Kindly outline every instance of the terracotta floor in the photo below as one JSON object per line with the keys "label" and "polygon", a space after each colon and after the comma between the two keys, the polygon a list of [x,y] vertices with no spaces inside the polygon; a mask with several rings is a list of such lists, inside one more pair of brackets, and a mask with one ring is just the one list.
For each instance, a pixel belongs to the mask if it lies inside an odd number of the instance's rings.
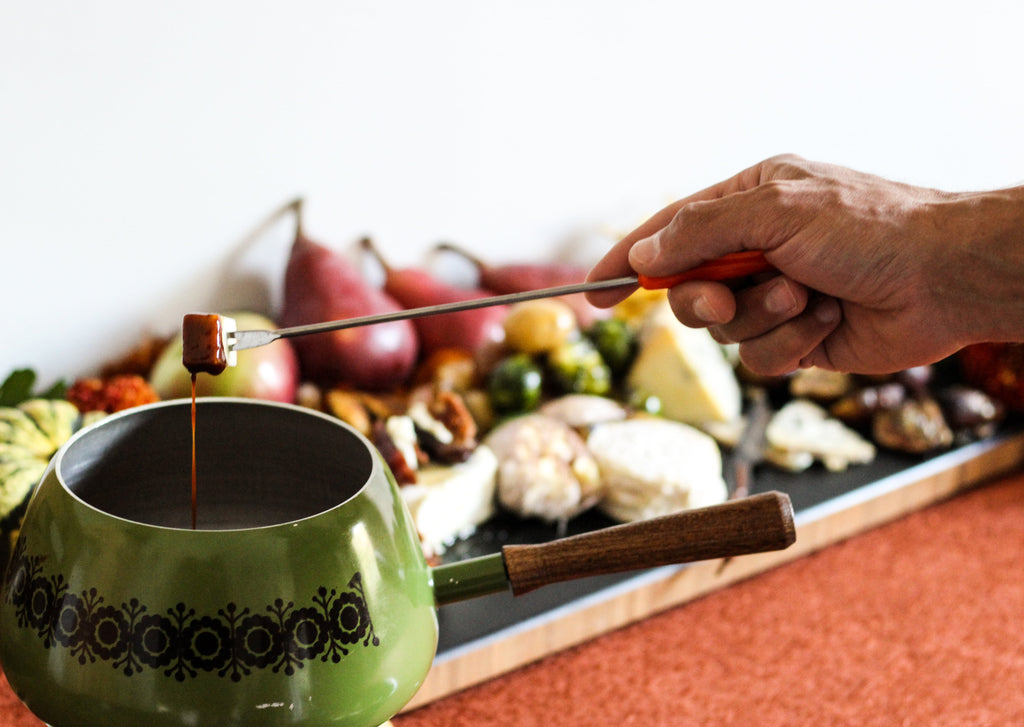
{"label": "terracotta floor", "polygon": [[[738,725],[766,727],[800,725],[969,727],[1024,725],[1024,477],[1023,473],[965,494],[750,580],[548,658],[526,668],[396,718],[395,727],[630,725],[677,727]],[[40,725],[15,699],[5,682],[0,684],[0,727]]]}

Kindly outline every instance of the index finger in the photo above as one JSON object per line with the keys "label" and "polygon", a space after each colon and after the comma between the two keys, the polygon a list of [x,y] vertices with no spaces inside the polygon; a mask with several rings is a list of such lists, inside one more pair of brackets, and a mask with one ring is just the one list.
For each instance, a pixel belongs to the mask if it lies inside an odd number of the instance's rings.
{"label": "index finger", "polygon": [[[587,281],[596,281],[626,276],[635,272],[629,261],[628,252],[636,242],[652,235],[668,226],[683,207],[695,202],[719,199],[735,193],[751,189],[761,184],[770,173],[770,167],[783,157],[773,157],[747,168],[735,175],[670,204],[660,210],[616,243],[593,267],[588,274]],[[626,287],[587,292],[586,298],[594,305],[601,307],[610,307],[627,297],[632,291]]]}

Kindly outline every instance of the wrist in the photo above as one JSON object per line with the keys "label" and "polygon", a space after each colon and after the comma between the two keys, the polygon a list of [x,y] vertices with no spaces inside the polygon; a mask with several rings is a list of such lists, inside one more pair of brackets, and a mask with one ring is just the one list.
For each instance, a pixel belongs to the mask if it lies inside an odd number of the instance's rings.
{"label": "wrist", "polygon": [[936,264],[933,271],[936,294],[946,309],[949,327],[960,346],[985,341],[1024,341],[1024,186],[995,191],[954,195],[943,210],[952,223],[941,226],[947,245],[937,245]]}

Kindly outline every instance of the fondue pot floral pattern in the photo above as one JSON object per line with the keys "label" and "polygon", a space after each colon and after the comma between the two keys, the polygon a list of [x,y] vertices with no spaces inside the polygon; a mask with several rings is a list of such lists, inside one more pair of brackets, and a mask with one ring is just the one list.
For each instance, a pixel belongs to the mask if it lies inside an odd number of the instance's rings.
{"label": "fondue pot floral pattern", "polygon": [[164,669],[166,676],[182,681],[208,671],[237,682],[254,670],[268,669],[290,675],[313,659],[338,663],[353,647],[379,647],[364,596],[361,573],[356,572],[344,588],[320,586],[305,605],[279,599],[260,607],[229,602],[215,613],[198,613],[185,602],[157,608],[133,598],[120,604],[109,603],[95,587],[71,593],[63,575],[44,573],[43,557],[30,555],[23,539],[16,546],[2,598],[5,603],[13,605],[19,627],[35,631],[45,649],[68,649],[80,664],[106,661],[129,677],[146,669]]}

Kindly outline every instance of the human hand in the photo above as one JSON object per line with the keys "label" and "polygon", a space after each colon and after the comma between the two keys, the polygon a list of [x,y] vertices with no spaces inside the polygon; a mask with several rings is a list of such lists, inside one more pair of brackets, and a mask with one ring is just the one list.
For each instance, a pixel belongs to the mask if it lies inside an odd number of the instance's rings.
{"label": "human hand", "polygon": [[[996,221],[978,213],[980,195],[958,195],[902,184],[832,165],[817,163],[789,155],[768,159],[727,180],[666,207],[618,243],[594,267],[588,279],[605,279],[634,272],[654,276],[672,275],[731,252],[758,248],[779,273],[738,286],[696,280],[675,286],[668,293],[674,314],[687,326],[708,327],[718,342],[739,344],[740,358],[753,371],[775,375],[806,365],[862,373],[889,372],[938,360],[991,331],[983,316],[999,317],[998,308],[971,300],[976,309],[965,314],[963,295],[984,287],[985,271],[968,269],[969,243],[990,239],[1007,215]],[[628,293],[613,289],[587,294],[595,305],[612,305]],[[1021,204],[1018,197],[1016,209],[1019,224]],[[1020,285],[1004,281],[1019,292]]]}

